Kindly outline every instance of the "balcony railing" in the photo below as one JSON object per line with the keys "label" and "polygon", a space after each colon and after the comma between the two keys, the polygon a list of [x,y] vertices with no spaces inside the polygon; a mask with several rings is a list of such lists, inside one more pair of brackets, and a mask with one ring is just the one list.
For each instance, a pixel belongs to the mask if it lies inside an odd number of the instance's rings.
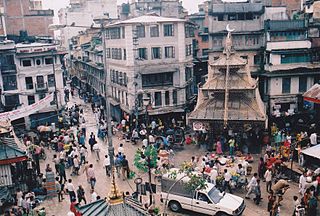
{"label": "balcony railing", "polygon": [[48,91],[48,87],[47,83],[37,83],[36,82],[35,87],[36,92],[47,92]]}

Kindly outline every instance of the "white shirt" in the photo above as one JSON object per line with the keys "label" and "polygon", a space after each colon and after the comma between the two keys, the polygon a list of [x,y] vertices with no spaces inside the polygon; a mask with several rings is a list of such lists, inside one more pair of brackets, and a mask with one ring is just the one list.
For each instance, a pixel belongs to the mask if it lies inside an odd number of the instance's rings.
{"label": "white shirt", "polygon": [[210,173],[210,179],[214,181],[215,181],[218,175],[218,174],[217,170],[213,169],[212,169]]}
{"label": "white shirt", "polygon": [[248,185],[248,187],[253,187],[257,186],[257,179],[253,176],[250,181]]}
{"label": "white shirt", "polygon": [[118,154],[120,151],[123,155],[124,153],[124,148],[122,147],[118,147]]}
{"label": "white shirt", "polygon": [[225,181],[229,182],[230,181],[232,176],[230,176],[232,175],[228,172],[224,174],[224,177]]}
{"label": "white shirt", "polygon": [[143,146],[147,147],[148,145],[148,140],[147,139],[143,139],[142,143],[143,145]]}
{"label": "white shirt", "polygon": [[312,133],[310,136],[310,144],[313,145],[317,145],[317,134],[316,133]]}
{"label": "white shirt", "polygon": [[93,145],[93,150],[95,151],[99,151],[100,149],[99,145],[97,144],[99,143],[97,143]]}
{"label": "white shirt", "polygon": [[123,119],[121,122],[122,126],[125,126],[126,124],[126,120]]}
{"label": "white shirt", "polygon": [[306,177],[303,175],[301,175],[299,179],[299,187],[301,188],[305,188],[306,182]]}
{"label": "white shirt", "polygon": [[75,214],[73,212],[69,211],[67,215],[68,216],[75,216]]}
{"label": "white shirt", "polygon": [[270,182],[272,179],[272,172],[269,170],[267,170],[264,175],[265,178],[267,182]]}
{"label": "white shirt", "polygon": [[73,162],[74,166],[75,167],[79,167],[79,159],[78,158],[74,158]]}
{"label": "white shirt", "polygon": [[104,159],[104,166],[107,167],[105,166],[110,166],[110,158],[108,157]]}
{"label": "white shirt", "polygon": [[66,188],[68,191],[74,191],[75,189],[74,190],[74,185],[71,183],[67,183]]}
{"label": "white shirt", "polygon": [[97,196],[96,192],[93,192],[91,195],[91,202],[93,202],[97,201]]}

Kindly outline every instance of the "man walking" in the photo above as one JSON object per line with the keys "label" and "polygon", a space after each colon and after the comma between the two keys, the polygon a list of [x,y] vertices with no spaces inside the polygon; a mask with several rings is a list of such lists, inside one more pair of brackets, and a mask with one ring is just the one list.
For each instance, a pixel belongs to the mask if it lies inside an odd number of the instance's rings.
{"label": "man walking", "polygon": [[106,170],[106,174],[109,178],[111,175],[110,174],[111,168],[110,159],[107,154],[106,156],[105,154],[104,165],[104,166]]}
{"label": "man walking", "polygon": [[232,176],[231,175],[226,168],[225,170],[224,168],[224,190],[225,192],[228,187],[229,192],[232,193],[231,187],[230,185],[230,181]]}
{"label": "man walking", "polygon": [[268,168],[264,175],[264,177],[266,181],[266,189],[268,193],[271,191],[272,183],[272,172],[270,168]]}
{"label": "man walking", "polygon": [[127,160],[125,155],[123,156],[122,165],[122,172],[123,180],[126,180],[126,178],[129,178],[129,167],[128,160]]}
{"label": "man walking", "polygon": [[249,195],[254,192],[255,188],[257,185],[257,178],[258,174],[256,173],[255,172],[249,183],[247,187],[248,187],[248,191],[245,197],[246,199],[250,199]]}
{"label": "man walking", "polygon": [[67,182],[66,188],[70,198],[70,202],[73,202],[71,201],[76,199],[75,188],[72,182],[72,179],[68,179],[68,184]]}

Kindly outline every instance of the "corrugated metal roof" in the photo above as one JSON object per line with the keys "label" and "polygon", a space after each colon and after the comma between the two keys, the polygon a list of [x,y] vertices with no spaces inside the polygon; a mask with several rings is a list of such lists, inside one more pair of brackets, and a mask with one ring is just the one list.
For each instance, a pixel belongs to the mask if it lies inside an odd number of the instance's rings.
{"label": "corrugated metal roof", "polygon": [[148,213],[130,204],[130,202],[124,202],[119,204],[113,205],[109,205],[107,201],[104,199],[100,199],[95,202],[79,207],[79,211],[82,215],[83,216],[144,216],[149,215]]}
{"label": "corrugated metal roof", "polygon": [[316,103],[320,103],[320,84],[316,84],[312,86],[308,91],[303,94],[303,96],[305,99],[306,100],[311,100],[311,101]]}
{"label": "corrugated metal roof", "polygon": [[4,160],[13,159],[18,157],[22,157],[26,156],[25,152],[19,148],[14,139],[15,138],[2,138],[0,141],[0,160]]}
{"label": "corrugated metal roof", "polygon": [[210,12],[213,13],[217,14],[218,13],[245,13],[249,12],[254,13],[262,13],[264,10],[263,4],[259,3],[237,3],[235,4],[213,4]]}

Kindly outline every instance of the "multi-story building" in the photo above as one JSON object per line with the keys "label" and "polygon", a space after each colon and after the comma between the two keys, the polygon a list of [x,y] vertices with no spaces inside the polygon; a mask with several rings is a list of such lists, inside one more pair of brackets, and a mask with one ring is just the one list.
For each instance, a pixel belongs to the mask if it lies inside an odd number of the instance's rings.
{"label": "multi-story building", "polygon": [[133,0],[130,4],[130,11],[128,15],[128,17],[135,17],[143,15],[150,13],[154,13],[158,15],[159,16],[165,17],[180,18],[184,18],[187,14],[182,5],[182,2],[178,0]]}
{"label": "multi-story building", "polygon": [[278,115],[284,112],[295,113],[302,110],[303,106],[302,94],[316,82],[320,81],[320,72],[319,55],[317,50],[313,48],[310,40],[308,37],[308,29],[305,20],[270,20],[265,22],[266,40],[266,63],[264,67],[264,73],[260,76],[264,85],[263,90],[264,100],[268,105],[269,113]]}
{"label": "multi-story building", "polygon": [[[70,7],[60,9],[58,13],[59,23],[69,26],[73,25],[74,27],[67,27],[61,30],[61,38],[62,46],[67,48],[71,44],[67,41],[71,38],[78,35],[79,31],[83,31],[87,28],[93,25],[93,19],[100,16],[108,16],[111,18],[117,18],[117,0],[75,0],[70,2]],[[75,27],[77,26],[84,26],[82,27]]]}
{"label": "multi-story building", "polygon": [[226,27],[228,24],[230,29],[234,29],[233,36],[233,45],[235,50],[245,59],[246,59],[250,68],[251,72],[260,70],[263,62],[263,48],[265,43],[264,38],[264,18],[265,8],[263,3],[237,3],[235,2],[229,3],[211,2],[209,10],[209,36],[210,57],[213,60],[217,59],[223,50],[223,46],[225,42]]}
{"label": "multi-story building", "polygon": [[26,36],[53,36],[53,31],[48,30],[48,25],[53,23],[54,10],[43,10],[42,7],[41,0],[21,0],[19,1],[0,1],[0,14],[4,13],[0,22],[0,34],[5,31],[9,39],[13,39],[19,42],[19,36],[26,38]]}
{"label": "multi-story building", "polygon": [[[2,100],[7,110],[10,110],[29,105],[37,102],[51,93],[57,92],[58,106],[61,107],[64,103],[64,91],[61,60],[63,54],[57,50],[57,45],[50,43],[25,43],[15,44],[11,41],[4,41],[1,45],[1,75],[0,84],[2,87]],[[43,124],[57,118],[56,111],[56,104],[53,104],[30,115],[25,117],[24,119],[16,120],[20,123],[25,122],[27,127]]]}
{"label": "multi-story building", "polygon": [[112,99],[112,111],[113,115],[117,120],[121,119],[124,113],[132,115],[141,113],[142,109],[142,98],[147,96],[151,101],[151,108],[148,112],[151,116],[173,117],[177,113],[184,113],[188,101],[193,95],[193,67],[192,42],[194,35],[194,25],[182,19],[160,17],[156,15],[145,15],[139,17],[115,23],[108,26],[106,30],[106,42],[107,72],[110,76],[111,84],[108,89],[111,93]]}

